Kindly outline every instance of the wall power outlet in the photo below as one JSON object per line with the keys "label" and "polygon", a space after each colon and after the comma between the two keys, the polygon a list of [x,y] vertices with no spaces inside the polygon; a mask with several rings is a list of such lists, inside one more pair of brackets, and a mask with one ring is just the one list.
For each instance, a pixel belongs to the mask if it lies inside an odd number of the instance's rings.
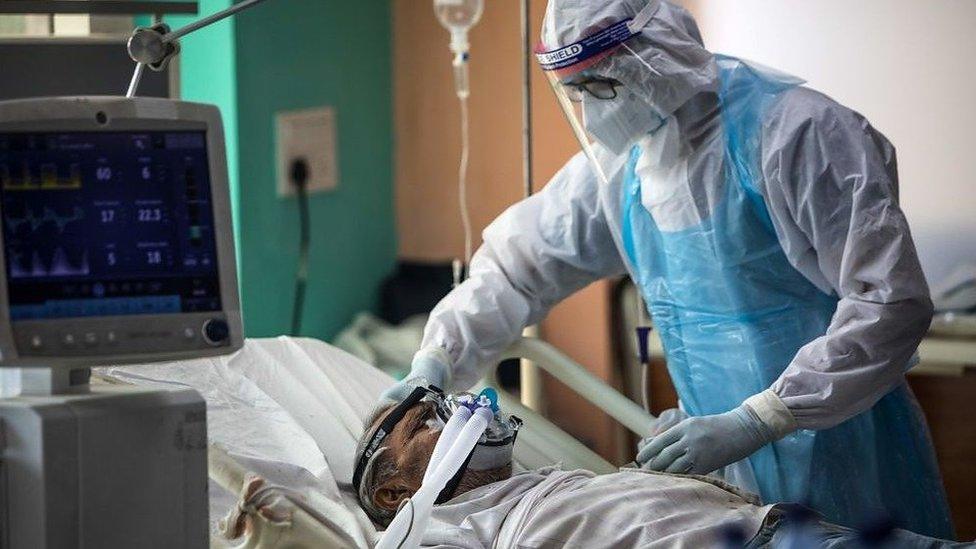
{"label": "wall power outlet", "polygon": [[309,176],[307,189],[309,193],[330,191],[336,188],[338,184],[336,121],[335,111],[331,106],[280,112],[276,114],[277,170],[277,196],[282,197],[295,196],[295,189],[289,177],[292,162],[299,158],[304,158],[309,168]]}

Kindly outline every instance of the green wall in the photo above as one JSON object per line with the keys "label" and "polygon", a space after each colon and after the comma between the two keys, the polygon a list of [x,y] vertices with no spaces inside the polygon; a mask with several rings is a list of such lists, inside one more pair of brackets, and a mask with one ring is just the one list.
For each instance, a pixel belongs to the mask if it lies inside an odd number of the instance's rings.
{"label": "green wall", "polygon": [[[392,144],[391,12],[389,0],[367,0],[351,3],[332,0],[270,0],[217,27],[203,30],[183,41],[182,89],[184,99],[217,103],[223,112],[233,179],[245,328],[248,337],[274,336],[289,332],[298,246],[298,209],[295,200],[277,198],[274,117],[278,111],[330,105],[335,108],[337,123],[339,186],[333,192],[310,195],[312,241],[303,334],[328,340],[350,321],[357,311],[375,308],[380,281],[393,269],[396,250],[393,201]],[[208,14],[230,4],[230,0],[202,0],[201,14]]]}
{"label": "green wall", "polygon": [[392,118],[391,17],[389,0],[342,2],[335,0],[271,0],[238,17],[236,24],[238,118],[240,166],[241,257],[245,322],[248,336],[275,336],[289,331],[298,245],[298,210],[296,201],[276,197],[274,114],[278,111],[328,105],[335,107],[337,123],[339,187],[331,193],[310,195],[312,242],[303,333],[314,337],[331,338],[361,310],[375,308],[379,283],[393,268],[396,252],[392,174]]}

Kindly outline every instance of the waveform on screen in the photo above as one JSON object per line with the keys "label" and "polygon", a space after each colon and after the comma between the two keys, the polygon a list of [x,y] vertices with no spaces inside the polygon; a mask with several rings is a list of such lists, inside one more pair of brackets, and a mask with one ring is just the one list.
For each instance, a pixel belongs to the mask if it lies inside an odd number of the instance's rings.
{"label": "waveform on screen", "polygon": [[47,223],[54,223],[60,233],[63,233],[67,225],[77,221],[84,219],[84,210],[76,205],[70,215],[59,215],[57,211],[44,206],[42,213],[38,215],[32,210],[28,208],[23,216],[7,215],[4,220],[7,225],[8,230],[13,234],[22,226],[29,225],[31,232],[35,232],[42,226]]}
{"label": "waveform on screen", "polygon": [[58,277],[86,276],[90,274],[90,267],[87,252],[83,252],[73,260],[65,250],[59,247],[54,250],[50,257],[45,260],[38,251],[31,252],[29,264],[25,261],[25,253],[13,253],[10,266],[10,278],[35,278]]}
{"label": "waveform on screen", "polygon": [[0,182],[5,190],[19,190],[23,191],[44,190],[80,189],[82,185],[82,171],[79,163],[68,164],[67,177],[62,177],[57,164],[51,163],[41,164],[37,172],[25,161],[18,170],[15,166],[12,170],[7,164],[0,164]]}

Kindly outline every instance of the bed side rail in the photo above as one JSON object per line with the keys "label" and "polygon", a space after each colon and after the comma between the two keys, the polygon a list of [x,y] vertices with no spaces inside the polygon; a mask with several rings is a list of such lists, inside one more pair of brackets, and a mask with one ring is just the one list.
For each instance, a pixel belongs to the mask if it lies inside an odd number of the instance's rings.
{"label": "bed side rail", "polygon": [[620,393],[550,344],[539,339],[523,337],[507,349],[502,355],[502,359],[526,359],[531,361],[590,402],[604,411],[634,433],[642,437],[651,431],[655,418],[641,407]]}

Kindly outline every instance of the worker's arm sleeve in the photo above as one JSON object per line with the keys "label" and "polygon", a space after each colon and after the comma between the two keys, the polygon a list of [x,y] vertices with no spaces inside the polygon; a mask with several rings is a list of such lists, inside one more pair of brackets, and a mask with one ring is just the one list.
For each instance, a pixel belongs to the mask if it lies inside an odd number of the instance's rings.
{"label": "worker's arm sleeve", "polygon": [[424,333],[422,348],[439,347],[446,351],[452,365],[453,389],[467,389],[481,377],[483,366],[498,358],[501,352],[519,337],[524,327],[539,322],[556,303],[595,280],[624,272],[625,268],[615,246],[598,195],[598,185],[583,154],[578,154],[561,169],[541,192],[512,206],[488,226],[483,234],[483,243],[473,258],[469,278],[443,299],[432,312]]}
{"label": "worker's arm sleeve", "polygon": [[766,196],[777,232],[792,263],[811,279],[837,294],[840,300],[825,334],[803,346],[781,376],[772,384],[771,390],[792,414],[798,428],[826,429],[866,410],[901,382],[932,319],[932,304],[905,216],[899,206],[895,154],[892,145],[860,115],[810,91],[806,98],[782,109],[765,133],[764,167]]}

